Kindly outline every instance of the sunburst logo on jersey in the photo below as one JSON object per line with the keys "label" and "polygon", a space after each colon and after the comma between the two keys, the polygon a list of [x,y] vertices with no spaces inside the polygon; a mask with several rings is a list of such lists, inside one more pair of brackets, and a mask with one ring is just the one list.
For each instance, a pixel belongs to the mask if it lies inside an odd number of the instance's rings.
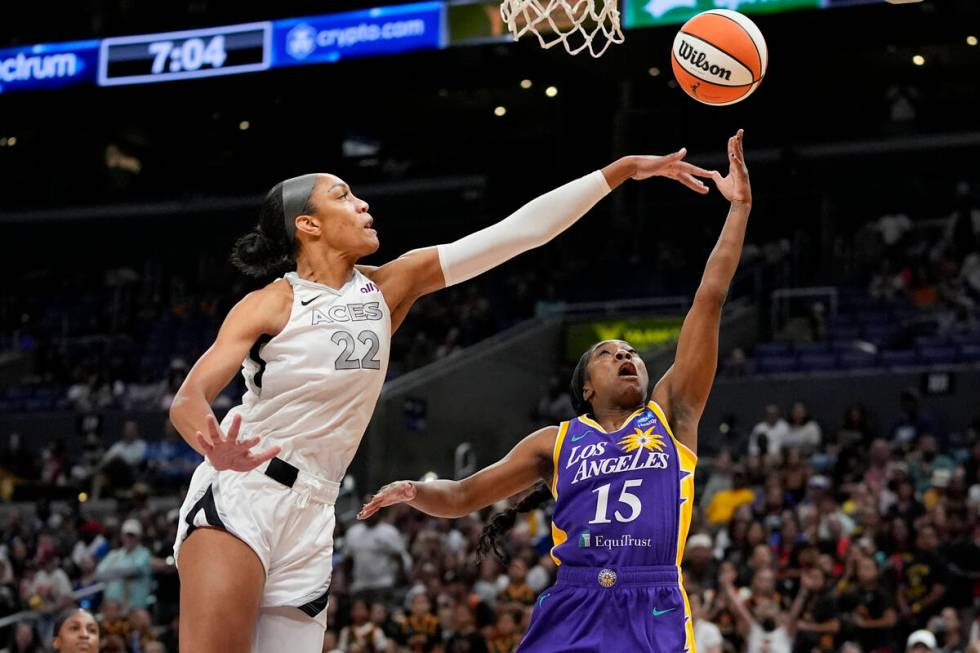
{"label": "sunburst logo on jersey", "polygon": [[620,440],[618,445],[628,453],[644,448],[651,451],[656,450],[663,453],[664,447],[664,438],[658,434],[654,433],[654,426],[644,431],[637,427],[634,427],[635,433],[629,435]]}

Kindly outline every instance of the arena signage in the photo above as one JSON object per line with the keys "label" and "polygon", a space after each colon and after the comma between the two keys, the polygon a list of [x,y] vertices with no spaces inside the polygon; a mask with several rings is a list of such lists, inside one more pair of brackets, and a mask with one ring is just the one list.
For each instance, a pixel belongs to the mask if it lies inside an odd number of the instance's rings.
{"label": "arena signage", "polygon": [[656,317],[636,317],[606,320],[593,320],[567,324],[565,332],[565,343],[566,361],[577,362],[582,353],[597,342],[605,340],[626,340],[641,353],[655,347],[665,345],[674,341],[678,337],[683,320],[683,316],[660,316]]}
{"label": "arena signage", "polygon": [[99,40],[88,40],[51,44],[41,44],[0,50],[0,93],[28,90],[53,89],[80,83],[92,83],[96,76],[99,45]]}
{"label": "arena signage", "polygon": [[774,13],[804,9],[814,9],[859,4],[877,3],[882,0],[624,0],[623,26],[627,28],[633,28],[682,23],[701,12],[712,9],[728,9],[747,14],[757,14]]}
{"label": "arena signage", "polygon": [[319,16],[274,21],[273,67],[291,66],[334,62],[345,58],[396,54],[413,50],[438,48],[442,46],[442,31],[444,4],[440,2],[425,2]]}

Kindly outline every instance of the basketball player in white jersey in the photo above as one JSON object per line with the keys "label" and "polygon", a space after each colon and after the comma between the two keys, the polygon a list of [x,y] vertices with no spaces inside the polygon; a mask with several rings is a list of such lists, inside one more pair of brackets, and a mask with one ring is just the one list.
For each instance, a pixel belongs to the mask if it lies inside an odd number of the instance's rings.
{"label": "basketball player in white jersey", "polygon": [[[241,300],[229,313],[214,342],[193,367],[174,400],[169,416],[182,436],[207,459],[195,472],[181,511],[175,553],[181,577],[180,646],[182,652],[232,653],[281,651],[319,653],[325,628],[327,592],[330,581],[335,498],[342,478],[355,453],[378,399],[388,364],[391,337],[418,297],[469,279],[557,236],[624,180],[660,176],[674,179],[702,194],[708,189],[698,178],[712,173],[685,162],[683,149],[668,156],[629,156],[535,199],[504,220],[452,243],[412,251],[381,267],[358,266],[356,261],[377,251],[379,242],[368,207],[338,176],[314,173],[280,182],[266,195],[257,227],[237,242],[232,261],[248,275],[282,277]],[[209,405],[241,367],[248,388],[240,405],[230,410],[219,427]],[[266,448],[261,453],[252,450],[261,440]]]}

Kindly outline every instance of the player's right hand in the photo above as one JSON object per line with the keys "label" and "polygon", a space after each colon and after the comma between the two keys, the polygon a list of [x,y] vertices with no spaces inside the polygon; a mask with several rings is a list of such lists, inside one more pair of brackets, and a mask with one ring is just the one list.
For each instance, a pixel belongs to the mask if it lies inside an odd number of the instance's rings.
{"label": "player's right hand", "polygon": [[362,509],[357,515],[357,520],[363,520],[370,517],[382,508],[399,503],[412,501],[417,496],[417,489],[415,483],[411,481],[396,481],[381,488]]}
{"label": "player's right hand", "polygon": [[256,437],[241,441],[237,440],[241,422],[241,416],[237,414],[233,417],[232,423],[227,435],[223,434],[214,416],[209,414],[206,419],[210,439],[204,437],[200,431],[196,432],[197,441],[211,466],[217,471],[230,470],[244,472],[252,470],[280,453],[282,447],[274,446],[260,453],[254,453],[250,450],[259,443],[260,438]]}

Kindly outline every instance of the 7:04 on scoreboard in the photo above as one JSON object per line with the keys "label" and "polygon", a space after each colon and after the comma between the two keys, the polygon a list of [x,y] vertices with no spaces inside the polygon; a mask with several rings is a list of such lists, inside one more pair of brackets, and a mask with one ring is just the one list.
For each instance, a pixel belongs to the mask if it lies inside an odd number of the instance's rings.
{"label": "7:04 on scoreboard", "polygon": [[147,83],[267,70],[271,63],[272,22],[261,22],[196,30],[104,39],[100,46],[98,84],[104,86]]}

